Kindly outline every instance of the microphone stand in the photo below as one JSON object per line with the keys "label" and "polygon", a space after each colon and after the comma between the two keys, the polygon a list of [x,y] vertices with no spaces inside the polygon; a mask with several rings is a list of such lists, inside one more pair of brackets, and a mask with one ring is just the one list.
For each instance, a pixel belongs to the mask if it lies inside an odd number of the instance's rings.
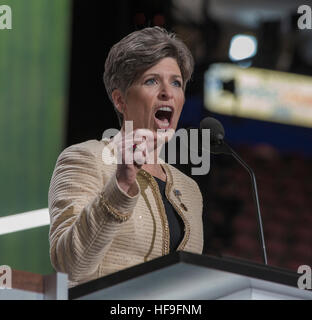
{"label": "microphone stand", "polygon": [[264,237],[262,221],[259,202],[257,187],[255,175],[253,171],[242,159],[229,145],[227,145],[223,139],[218,139],[218,141],[214,141],[214,142],[211,146],[211,152],[217,154],[223,153],[225,154],[232,155],[248,172],[251,178],[252,185],[253,189],[253,194],[256,207],[258,223],[259,232],[262,249],[263,257],[264,264],[267,265],[267,257]]}

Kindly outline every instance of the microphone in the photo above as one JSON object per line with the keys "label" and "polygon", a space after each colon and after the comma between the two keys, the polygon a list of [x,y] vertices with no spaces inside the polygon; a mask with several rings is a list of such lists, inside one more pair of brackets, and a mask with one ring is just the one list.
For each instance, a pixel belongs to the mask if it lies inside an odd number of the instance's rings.
{"label": "microphone", "polygon": [[206,117],[201,121],[200,125],[200,129],[210,129],[210,152],[216,154],[225,154],[232,155],[248,172],[251,178],[252,185],[253,189],[253,195],[256,207],[258,223],[259,232],[262,249],[263,257],[264,264],[267,265],[267,257],[264,237],[262,221],[259,202],[256,180],[254,172],[228,144],[224,140],[225,132],[223,127],[221,123],[217,120],[211,117]]}
{"label": "microphone", "polygon": [[213,145],[218,144],[220,144],[223,139],[224,139],[225,133],[224,129],[221,123],[215,119],[210,117],[205,117],[200,123],[200,129],[210,129],[210,140]]}

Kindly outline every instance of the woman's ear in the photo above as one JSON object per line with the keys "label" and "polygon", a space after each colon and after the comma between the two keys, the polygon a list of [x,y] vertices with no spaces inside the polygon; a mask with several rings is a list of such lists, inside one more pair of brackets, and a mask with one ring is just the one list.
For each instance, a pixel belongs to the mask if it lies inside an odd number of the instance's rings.
{"label": "woman's ear", "polygon": [[112,99],[113,101],[115,106],[119,112],[123,114],[124,113],[124,109],[125,103],[124,98],[122,92],[118,89],[114,89],[112,93]]}

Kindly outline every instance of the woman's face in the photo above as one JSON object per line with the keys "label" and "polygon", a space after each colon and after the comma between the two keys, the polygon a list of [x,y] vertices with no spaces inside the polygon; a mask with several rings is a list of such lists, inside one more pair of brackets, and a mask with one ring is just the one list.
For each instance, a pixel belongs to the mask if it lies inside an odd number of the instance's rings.
{"label": "woman's face", "polygon": [[183,80],[180,69],[175,59],[167,57],[163,59],[157,64],[144,72],[134,84],[127,90],[122,111],[124,120],[128,121],[133,120],[133,129],[143,128],[151,130],[155,132],[159,129],[171,129],[175,130],[181,113],[184,102]]}

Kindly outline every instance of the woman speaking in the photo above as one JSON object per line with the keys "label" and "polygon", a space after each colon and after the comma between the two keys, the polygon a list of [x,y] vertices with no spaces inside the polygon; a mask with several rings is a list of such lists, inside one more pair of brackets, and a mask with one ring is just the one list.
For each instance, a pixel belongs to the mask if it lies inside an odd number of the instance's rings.
{"label": "woman speaking", "polygon": [[[69,287],[157,258],[176,250],[181,250],[201,254],[203,246],[202,207],[202,195],[196,183],[190,178],[172,166],[158,160],[159,140],[165,143],[166,139],[158,139],[161,132],[175,130],[184,104],[184,92],[193,70],[193,58],[185,44],[174,35],[158,27],[153,27],[131,33],[111,48],[105,63],[104,81],[107,92],[114,106],[121,124],[120,137],[117,143],[118,147],[112,150],[112,155],[116,149],[120,160],[113,163],[106,161],[103,150],[111,141],[105,139],[101,141],[92,140],[68,147],[62,152],[57,161],[49,189],[50,235],[50,255],[52,264],[55,270],[69,274]],[[125,156],[131,148],[135,151],[141,148],[142,152],[132,152],[133,161],[125,161]],[[133,131],[126,135],[125,124],[131,122]],[[154,161],[147,161],[149,154],[155,154]],[[138,153],[142,157],[134,157]]]}

